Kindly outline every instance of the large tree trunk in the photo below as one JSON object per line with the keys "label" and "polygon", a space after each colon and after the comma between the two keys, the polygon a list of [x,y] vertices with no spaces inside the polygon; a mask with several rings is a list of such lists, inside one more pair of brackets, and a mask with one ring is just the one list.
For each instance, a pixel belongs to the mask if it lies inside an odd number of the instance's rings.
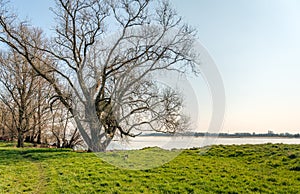
{"label": "large tree trunk", "polygon": [[57,148],[61,148],[61,143],[59,138],[56,138],[56,146]]}
{"label": "large tree trunk", "polygon": [[41,144],[41,129],[38,129],[37,140],[37,144]]}
{"label": "large tree trunk", "polygon": [[20,129],[18,129],[18,136],[17,147],[20,148],[24,147],[24,135],[22,130]]}

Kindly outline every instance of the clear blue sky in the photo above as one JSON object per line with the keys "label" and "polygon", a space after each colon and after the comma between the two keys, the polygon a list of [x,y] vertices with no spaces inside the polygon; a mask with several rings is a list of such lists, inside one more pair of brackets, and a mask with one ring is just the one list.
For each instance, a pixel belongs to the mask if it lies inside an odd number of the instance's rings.
{"label": "clear blue sky", "polygon": [[[300,1],[296,0],[184,0],[171,0],[174,6],[180,15],[184,17],[185,21],[197,28],[199,39],[212,55],[222,75],[225,87],[227,99],[227,108],[223,131],[228,132],[246,131],[251,132],[266,132],[270,130],[281,132],[300,133]],[[51,13],[48,8],[53,5],[53,1],[39,0],[12,0],[12,5],[18,10],[22,17],[28,16],[33,23],[45,29],[49,29],[52,24]],[[199,84],[198,94],[201,107],[200,114],[202,119],[200,125],[201,130],[205,130],[210,116],[208,95],[201,83]]]}

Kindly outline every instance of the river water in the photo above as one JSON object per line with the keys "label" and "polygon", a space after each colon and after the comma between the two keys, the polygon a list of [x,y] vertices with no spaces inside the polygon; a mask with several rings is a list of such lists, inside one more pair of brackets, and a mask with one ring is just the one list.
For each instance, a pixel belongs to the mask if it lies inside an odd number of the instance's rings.
{"label": "river water", "polygon": [[273,138],[257,137],[251,138],[253,137],[237,138],[229,138],[207,137],[179,137],[153,136],[140,136],[131,139],[128,141],[115,141],[111,143],[108,149],[111,150],[128,150],[141,149],[147,147],[152,147],[156,146],[165,149],[181,149],[197,147],[203,147],[211,145],[228,145],[257,144],[274,143],[293,144],[300,144],[300,138]]}

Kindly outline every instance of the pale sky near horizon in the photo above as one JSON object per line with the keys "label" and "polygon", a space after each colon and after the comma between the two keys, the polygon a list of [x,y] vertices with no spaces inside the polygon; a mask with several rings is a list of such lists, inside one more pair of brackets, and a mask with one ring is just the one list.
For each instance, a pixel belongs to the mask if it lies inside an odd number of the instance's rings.
{"label": "pale sky near horizon", "polygon": [[227,100],[227,109],[223,132],[242,131],[267,132],[267,130],[273,130],[276,132],[285,132],[300,133],[300,127],[300,9],[300,1],[296,0],[228,0],[224,1],[218,0],[191,0],[187,1],[173,0],[174,5],[180,14],[192,25],[197,27],[200,40],[211,54],[219,68],[224,82]]}
{"label": "pale sky near horizon", "polygon": [[[226,95],[226,115],[222,132],[265,132],[272,130],[277,133],[283,132],[300,133],[300,0],[294,0],[185,0],[170,0],[176,9],[186,22],[197,28],[199,40],[215,60],[223,79]],[[52,24],[51,13],[48,8],[54,5],[53,1],[37,0],[11,0],[11,4],[15,7],[22,17],[27,16],[37,25],[48,31]],[[205,131],[210,116],[209,103],[207,91],[202,85],[196,89],[200,106],[200,130]]]}

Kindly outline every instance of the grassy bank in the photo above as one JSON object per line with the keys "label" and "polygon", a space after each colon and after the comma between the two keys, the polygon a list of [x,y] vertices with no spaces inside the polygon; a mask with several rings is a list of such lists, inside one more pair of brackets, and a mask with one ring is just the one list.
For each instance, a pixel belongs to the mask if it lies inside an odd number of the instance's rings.
{"label": "grassy bank", "polygon": [[[180,155],[170,162],[160,167],[146,170],[131,170],[121,169],[111,165],[103,161],[92,153],[78,153],[70,150],[29,148],[19,149],[13,148],[9,145],[5,143],[0,143],[0,193],[102,193],[199,193],[299,193],[300,189],[300,145],[268,144],[263,145],[221,146],[213,146],[206,151],[198,149],[188,150],[184,150]],[[154,148],[142,150],[151,153]],[[141,151],[133,151],[137,154]]]}

